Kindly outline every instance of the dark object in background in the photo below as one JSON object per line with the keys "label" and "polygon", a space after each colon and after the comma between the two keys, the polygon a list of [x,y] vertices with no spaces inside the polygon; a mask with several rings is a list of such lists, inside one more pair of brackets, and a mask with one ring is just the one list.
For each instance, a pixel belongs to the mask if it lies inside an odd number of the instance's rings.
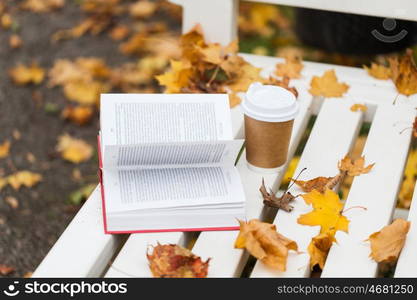
{"label": "dark object in background", "polygon": [[[344,54],[383,54],[402,50],[417,43],[417,22],[388,19],[383,18],[317,10],[301,8],[296,8],[296,19],[295,30],[297,35],[301,42],[307,45],[331,52],[336,52]],[[383,35],[389,38],[385,40],[399,40],[395,42],[384,42],[375,37],[372,33],[373,31],[384,39]]]}

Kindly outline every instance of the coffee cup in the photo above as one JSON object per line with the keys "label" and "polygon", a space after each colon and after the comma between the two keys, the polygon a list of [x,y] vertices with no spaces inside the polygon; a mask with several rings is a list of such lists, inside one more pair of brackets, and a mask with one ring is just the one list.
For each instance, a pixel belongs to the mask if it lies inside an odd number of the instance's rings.
{"label": "coffee cup", "polygon": [[287,162],[288,149],[294,121],[299,109],[298,103],[294,94],[284,88],[278,86],[266,85],[259,83],[252,83],[245,95],[244,100],[241,105],[244,113],[246,156],[249,168],[255,171],[263,173],[275,173],[279,171],[281,166]]}

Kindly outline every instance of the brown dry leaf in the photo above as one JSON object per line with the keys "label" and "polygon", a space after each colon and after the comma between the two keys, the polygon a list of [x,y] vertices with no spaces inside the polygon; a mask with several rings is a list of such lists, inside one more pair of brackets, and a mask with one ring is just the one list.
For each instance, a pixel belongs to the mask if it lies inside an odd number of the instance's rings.
{"label": "brown dry leaf", "polygon": [[349,87],[347,84],[338,82],[335,71],[333,69],[325,72],[321,77],[317,76],[313,76],[311,83],[311,87],[309,91],[312,95],[316,96],[331,97],[342,97],[344,93],[348,91]]}
{"label": "brown dry leaf", "polygon": [[126,55],[138,54],[142,53],[146,44],[148,36],[148,34],[144,32],[140,32],[131,36],[126,42],[122,43],[119,47],[120,52]]}
{"label": "brown dry leaf", "polygon": [[62,111],[61,116],[64,119],[69,120],[79,125],[84,125],[91,121],[94,112],[92,107],[88,106],[68,106]]}
{"label": "brown dry leaf", "polygon": [[13,208],[13,209],[17,209],[19,207],[19,203],[17,199],[15,197],[9,196],[5,198],[5,202]]}
{"label": "brown dry leaf", "polygon": [[269,193],[265,186],[264,179],[262,179],[262,184],[259,190],[261,192],[263,199],[263,203],[267,206],[282,209],[288,212],[291,212],[293,208],[289,203],[289,202],[293,201],[295,197],[289,192],[285,192],[280,198],[276,197],[272,190],[271,189]]}
{"label": "brown dry leaf", "polygon": [[207,277],[210,258],[205,262],[198,256],[194,255],[190,250],[174,244],[168,244],[162,245],[158,243],[153,249],[152,253],[149,254],[149,248],[148,250],[147,257],[150,269],[154,277],[171,278],[203,278]]}
{"label": "brown dry leaf", "polygon": [[10,141],[7,140],[5,141],[1,144],[0,145],[0,159],[7,157],[9,154],[11,144]]}
{"label": "brown dry leaf", "polygon": [[44,69],[40,68],[36,63],[33,63],[32,65],[28,67],[22,64],[18,64],[16,67],[9,70],[9,74],[15,84],[20,85],[25,85],[30,83],[37,84],[41,83],[44,79],[45,73]]}
{"label": "brown dry leaf", "polygon": [[156,2],[152,2],[147,0],[139,0],[141,1],[136,1],[135,3],[130,5],[129,11],[131,16],[137,18],[148,18],[154,15],[158,7]]}
{"label": "brown dry leaf", "polygon": [[61,153],[62,158],[76,164],[89,160],[93,154],[93,148],[88,144],[84,141],[80,139],[76,139],[72,137],[67,134],[63,134],[58,139],[58,143],[56,147],[56,150]]}
{"label": "brown dry leaf", "polygon": [[355,103],[357,104],[353,104],[350,108],[351,111],[354,112],[360,111],[365,112],[367,111],[368,107],[366,106],[367,105],[361,104]]}
{"label": "brown dry leaf", "polygon": [[109,35],[113,40],[118,41],[122,40],[125,38],[126,38],[130,31],[130,28],[124,25],[120,25],[115,27],[110,31]]}
{"label": "brown dry leaf", "polygon": [[383,80],[390,79],[391,77],[391,69],[382,65],[376,63],[372,63],[370,68],[364,65],[363,67],[368,73],[368,74],[377,79]]}
{"label": "brown dry leaf", "polygon": [[15,271],[15,268],[8,266],[4,264],[0,264],[0,274],[4,276],[6,276]]}
{"label": "brown dry leaf", "polygon": [[256,219],[253,219],[248,222],[242,221],[239,220],[240,226],[240,231],[235,243],[235,248],[243,249],[244,248],[252,255],[268,266],[281,271],[286,271],[286,264],[289,250],[297,251],[298,247],[296,242],[291,240],[280,234],[276,230],[276,226],[272,224],[262,222]]}
{"label": "brown dry leaf", "polygon": [[320,193],[324,193],[327,189],[332,190],[341,180],[343,176],[341,173],[333,177],[317,177],[313,179],[305,181],[292,179],[290,180],[294,181],[304,192],[310,192],[314,190],[316,190],[320,192]]}
{"label": "brown dry leaf", "polygon": [[343,204],[340,200],[338,194],[333,191],[328,189],[324,193],[314,190],[309,193],[301,195],[307,204],[312,204],[313,210],[306,214],[300,215],[297,221],[299,224],[313,226],[320,226],[321,228],[320,233],[328,233],[335,232],[339,230],[348,232],[348,228],[349,220],[341,214],[343,208]]}
{"label": "brown dry leaf", "polygon": [[349,157],[346,155],[340,162],[339,160],[338,166],[339,170],[345,172],[350,176],[360,176],[358,175],[369,173],[375,164],[375,163],[369,165],[365,167],[365,156],[363,156],[354,160],[353,160]]}
{"label": "brown dry leaf", "polygon": [[314,237],[312,239],[307,249],[310,256],[310,268],[313,269],[315,265],[319,265],[322,270],[323,268],[329,251],[332,245],[332,243],[336,241],[334,237],[334,232],[328,233],[321,233]]}
{"label": "brown dry leaf", "polygon": [[15,34],[12,34],[9,39],[9,46],[14,49],[20,48],[22,46],[23,42],[19,35]]}
{"label": "brown dry leaf", "polygon": [[370,235],[368,240],[370,241],[371,245],[371,252],[370,256],[377,262],[391,262],[396,261],[404,245],[406,238],[408,232],[410,227],[410,222],[406,221],[402,219],[396,219],[393,223],[382,228],[381,230]]}
{"label": "brown dry leaf", "polygon": [[39,13],[49,12],[63,7],[65,3],[65,0],[26,0],[19,6],[23,9],[28,10]]}
{"label": "brown dry leaf", "polygon": [[413,58],[413,51],[408,48],[406,54],[400,57],[389,58],[390,67],[392,74],[392,79],[399,93],[409,96],[417,93],[417,68]]}
{"label": "brown dry leaf", "polygon": [[278,63],[276,66],[275,75],[282,77],[287,77],[292,79],[301,77],[301,72],[303,68],[304,67],[300,58],[298,57],[294,57],[296,58],[287,58],[285,59],[285,63]]}
{"label": "brown dry leaf", "polygon": [[13,189],[18,190],[19,190],[21,186],[24,186],[29,188],[32,187],[38,183],[42,180],[42,175],[37,173],[35,173],[28,171],[19,171],[15,173],[10,175],[6,178],[7,182]]}

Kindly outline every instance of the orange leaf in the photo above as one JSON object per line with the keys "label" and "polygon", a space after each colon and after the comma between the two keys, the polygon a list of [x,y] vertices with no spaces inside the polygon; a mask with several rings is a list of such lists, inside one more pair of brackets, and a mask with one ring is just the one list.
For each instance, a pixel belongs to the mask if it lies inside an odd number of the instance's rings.
{"label": "orange leaf", "polygon": [[366,67],[368,66],[363,66],[366,71],[368,72],[368,74],[377,79],[383,80],[390,79],[391,77],[391,69],[382,65],[376,64],[377,63],[372,63],[370,68]]}
{"label": "orange leaf", "polygon": [[346,156],[339,162],[338,167],[340,171],[342,171],[346,172],[350,176],[360,176],[358,175],[369,173],[375,164],[375,163],[369,165],[365,167],[365,157],[363,156],[354,160],[347,156]]}
{"label": "orange leaf", "polygon": [[0,145],[0,159],[7,157],[9,154],[11,142],[7,140],[5,141],[1,144]]}
{"label": "orange leaf", "polygon": [[283,77],[287,77],[292,79],[295,78],[300,78],[301,76],[301,72],[304,66],[303,65],[301,61],[298,57],[294,57],[296,58],[287,58],[285,59],[285,63],[278,63],[276,66],[275,74],[278,76]]}
{"label": "orange leaf", "polygon": [[93,115],[93,109],[89,106],[77,106],[75,107],[71,106],[67,106],[62,112],[61,114],[62,118],[70,120],[75,123],[79,125],[83,125],[88,123],[91,119]]}
{"label": "orange leaf", "polygon": [[314,190],[316,190],[322,193],[326,191],[326,189],[333,189],[340,181],[343,175],[339,174],[333,177],[317,177],[313,179],[306,181],[290,179],[292,180],[305,192],[310,192]]}
{"label": "orange leaf", "polygon": [[342,97],[344,93],[348,92],[349,86],[344,83],[339,83],[336,76],[335,72],[333,69],[325,72],[321,77],[313,76],[311,83],[311,87],[309,91],[312,95],[316,96],[331,97]]}
{"label": "orange leaf", "polygon": [[326,233],[321,233],[314,237],[312,239],[308,247],[308,252],[310,256],[310,266],[312,270],[315,265],[319,265],[322,270],[323,268],[329,251],[334,241],[336,241],[334,237],[334,232],[330,232]]}
{"label": "orange leaf", "polygon": [[399,93],[409,96],[417,93],[417,68],[414,61],[413,56],[413,51],[410,49],[408,49],[405,55],[399,58],[398,57],[389,59],[390,66],[392,74],[392,79]]}
{"label": "orange leaf", "polygon": [[73,163],[80,163],[89,160],[93,154],[93,148],[83,140],[73,138],[67,134],[63,134],[58,139],[58,143],[56,147],[56,150],[61,153],[62,158],[69,161]]}
{"label": "orange leaf", "polygon": [[367,107],[366,105],[362,104],[353,104],[350,108],[351,111],[355,112],[359,111],[366,112],[368,108]]}
{"label": "orange leaf", "polygon": [[9,74],[11,77],[14,83],[18,85],[25,85],[31,83],[35,84],[39,84],[43,81],[45,73],[46,72],[35,63],[34,63],[29,67],[28,67],[22,64],[18,64],[14,69],[9,70]]}

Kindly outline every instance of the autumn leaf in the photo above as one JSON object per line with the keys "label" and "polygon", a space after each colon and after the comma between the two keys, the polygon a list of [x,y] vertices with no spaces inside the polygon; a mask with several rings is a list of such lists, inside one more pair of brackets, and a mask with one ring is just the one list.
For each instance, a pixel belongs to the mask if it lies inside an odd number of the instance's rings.
{"label": "autumn leaf", "polygon": [[201,258],[192,253],[190,250],[174,244],[168,244],[162,245],[158,243],[158,245],[153,247],[152,253],[150,253],[148,248],[147,258],[149,263],[149,267],[154,277],[173,278],[203,278],[207,277],[210,258],[204,262]]}
{"label": "autumn leaf", "polygon": [[157,3],[146,0],[141,0],[143,1],[137,1],[134,3],[130,5],[130,9],[129,9],[131,16],[135,17],[136,18],[148,18],[154,14],[156,12],[157,8]]}
{"label": "autumn leaf", "polygon": [[35,63],[34,63],[30,66],[26,66],[22,64],[18,64],[14,69],[9,70],[9,74],[15,84],[20,85],[24,85],[32,83],[35,84],[40,84],[43,80],[46,72]]}
{"label": "autumn leaf", "polygon": [[298,218],[297,222],[302,225],[317,226],[321,227],[320,233],[328,233],[334,230],[335,232],[339,230],[348,232],[348,227],[349,221],[346,217],[342,215],[343,204],[340,200],[338,195],[333,191],[328,189],[324,193],[314,190],[306,194],[301,195],[306,203],[313,205],[313,211],[302,215]]}
{"label": "autumn leaf", "polygon": [[300,58],[296,57],[294,58],[285,58],[285,63],[277,63],[275,71],[275,75],[282,77],[287,77],[292,79],[301,77],[301,72],[303,68],[304,67]]}
{"label": "autumn leaf", "polygon": [[90,106],[78,106],[74,107],[72,106],[69,106],[65,107],[60,116],[64,119],[69,120],[79,125],[84,125],[88,123],[92,119],[94,111],[93,110]]}
{"label": "autumn leaf", "polygon": [[4,264],[0,264],[0,274],[4,276],[6,276],[15,271],[15,268],[8,266]]}
{"label": "autumn leaf", "polygon": [[262,184],[259,190],[261,192],[263,199],[263,203],[267,206],[282,209],[288,212],[291,212],[293,208],[289,203],[289,202],[293,201],[295,197],[289,192],[286,191],[281,197],[277,198],[271,189],[269,193],[265,186],[264,179],[262,179]]}
{"label": "autumn leaf", "polygon": [[298,97],[298,92],[296,88],[295,87],[291,87],[289,86],[290,80],[290,78],[284,76],[282,80],[277,79],[271,76],[270,75],[269,79],[263,81],[264,84],[273,85],[282,87],[286,89],[294,94],[297,99]]}
{"label": "autumn leaf", "polygon": [[5,141],[1,144],[0,145],[0,159],[7,157],[9,154],[11,144],[10,141],[7,140]]}
{"label": "autumn leaf", "polygon": [[129,27],[128,27],[124,25],[120,25],[118,26],[113,28],[109,33],[109,35],[113,40],[118,41],[122,40],[127,37],[130,31]]}
{"label": "autumn leaf", "polygon": [[65,2],[65,0],[26,0],[19,6],[23,9],[29,10],[33,12],[40,13],[49,12],[60,8],[64,6]]}
{"label": "autumn leaf", "polygon": [[167,72],[162,75],[156,76],[156,78],[160,84],[166,87],[165,93],[179,93],[183,87],[187,86],[191,77],[193,73],[191,66],[187,63],[180,61],[171,60],[170,64],[171,66],[171,71]]}
{"label": "autumn leaf", "polygon": [[401,56],[402,57],[389,58],[389,62],[392,75],[392,79],[399,93],[409,96],[417,93],[417,68],[413,58],[413,51],[410,49],[408,49],[405,55]]}
{"label": "autumn leaf", "polygon": [[365,112],[366,112],[368,108],[367,107],[366,105],[362,104],[355,103],[357,104],[353,104],[350,108],[351,111],[354,112],[360,111]]}
{"label": "autumn leaf", "polygon": [[90,159],[93,153],[93,148],[88,144],[84,141],[80,139],[76,139],[66,134],[59,136],[57,145],[56,150],[61,153],[62,158],[76,164],[86,161]]}
{"label": "autumn leaf", "polygon": [[368,240],[370,241],[371,247],[371,252],[370,256],[377,262],[392,262],[398,259],[398,257],[404,245],[406,238],[408,232],[410,227],[410,222],[406,221],[402,219],[396,219],[392,224],[384,227],[381,230],[370,235]]}
{"label": "autumn leaf", "polygon": [[15,34],[14,34],[10,36],[9,41],[9,45],[12,49],[16,49],[21,47],[23,43],[23,42],[19,35]]}
{"label": "autumn leaf", "polygon": [[97,81],[85,82],[87,81],[73,81],[75,82],[70,82],[64,85],[64,93],[67,99],[78,103],[84,105],[98,105],[100,97],[100,94],[108,92],[110,88],[107,84]]}
{"label": "autumn leaf", "polygon": [[369,173],[375,164],[375,163],[369,165],[365,167],[365,157],[363,156],[354,160],[349,157],[346,155],[340,162],[339,160],[338,166],[339,170],[345,172],[350,176],[360,176],[358,175]]}
{"label": "autumn leaf", "polygon": [[277,232],[275,225],[262,222],[256,219],[253,219],[248,222],[242,221],[239,220],[240,226],[240,231],[235,243],[235,248],[243,249],[244,248],[252,255],[263,262],[266,265],[277,270],[282,271],[286,271],[286,264],[289,250],[297,251],[298,249],[296,242],[289,239]]}
{"label": "autumn leaf", "polygon": [[312,192],[310,191],[316,190],[320,192],[320,193],[324,193],[327,189],[333,189],[341,180],[343,176],[343,174],[338,174],[338,175],[331,177],[317,177],[313,179],[305,181],[300,180],[290,179],[293,181],[305,192]]}
{"label": "autumn leaf", "polygon": [[331,97],[342,97],[344,93],[348,92],[349,86],[344,83],[339,83],[334,70],[333,69],[325,72],[322,77],[314,76],[313,77],[310,83],[311,87],[309,91],[312,95],[316,96]]}
{"label": "autumn leaf", "polygon": [[380,65],[376,63],[372,63],[370,68],[364,65],[363,67],[367,72],[368,74],[377,79],[383,80],[390,79],[391,77],[391,69],[382,65]]}
{"label": "autumn leaf", "polygon": [[3,183],[4,184],[0,183],[0,188],[6,184],[9,184],[13,189],[18,190],[19,190],[21,186],[24,186],[29,188],[32,187],[38,183],[42,180],[42,175],[37,173],[35,173],[28,171],[19,171],[17,172],[12,174],[8,176],[4,179]]}
{"label": "autumn leaf", "polygon": [[417,137],[417,117],[416,117],[413,123],[412,129],[413,131],[413,135],[416,139]]}
{"label": "autumn leaf", "polygon": [[334,241],[336,241],[334,237],[334,231],[329,231],[331,232],[321,233],[314,237],[312,239],[307,249],[310,256],[310,268],[313,269],[315,265],[319,265],[322,270],[326,260],[330,249]]}

